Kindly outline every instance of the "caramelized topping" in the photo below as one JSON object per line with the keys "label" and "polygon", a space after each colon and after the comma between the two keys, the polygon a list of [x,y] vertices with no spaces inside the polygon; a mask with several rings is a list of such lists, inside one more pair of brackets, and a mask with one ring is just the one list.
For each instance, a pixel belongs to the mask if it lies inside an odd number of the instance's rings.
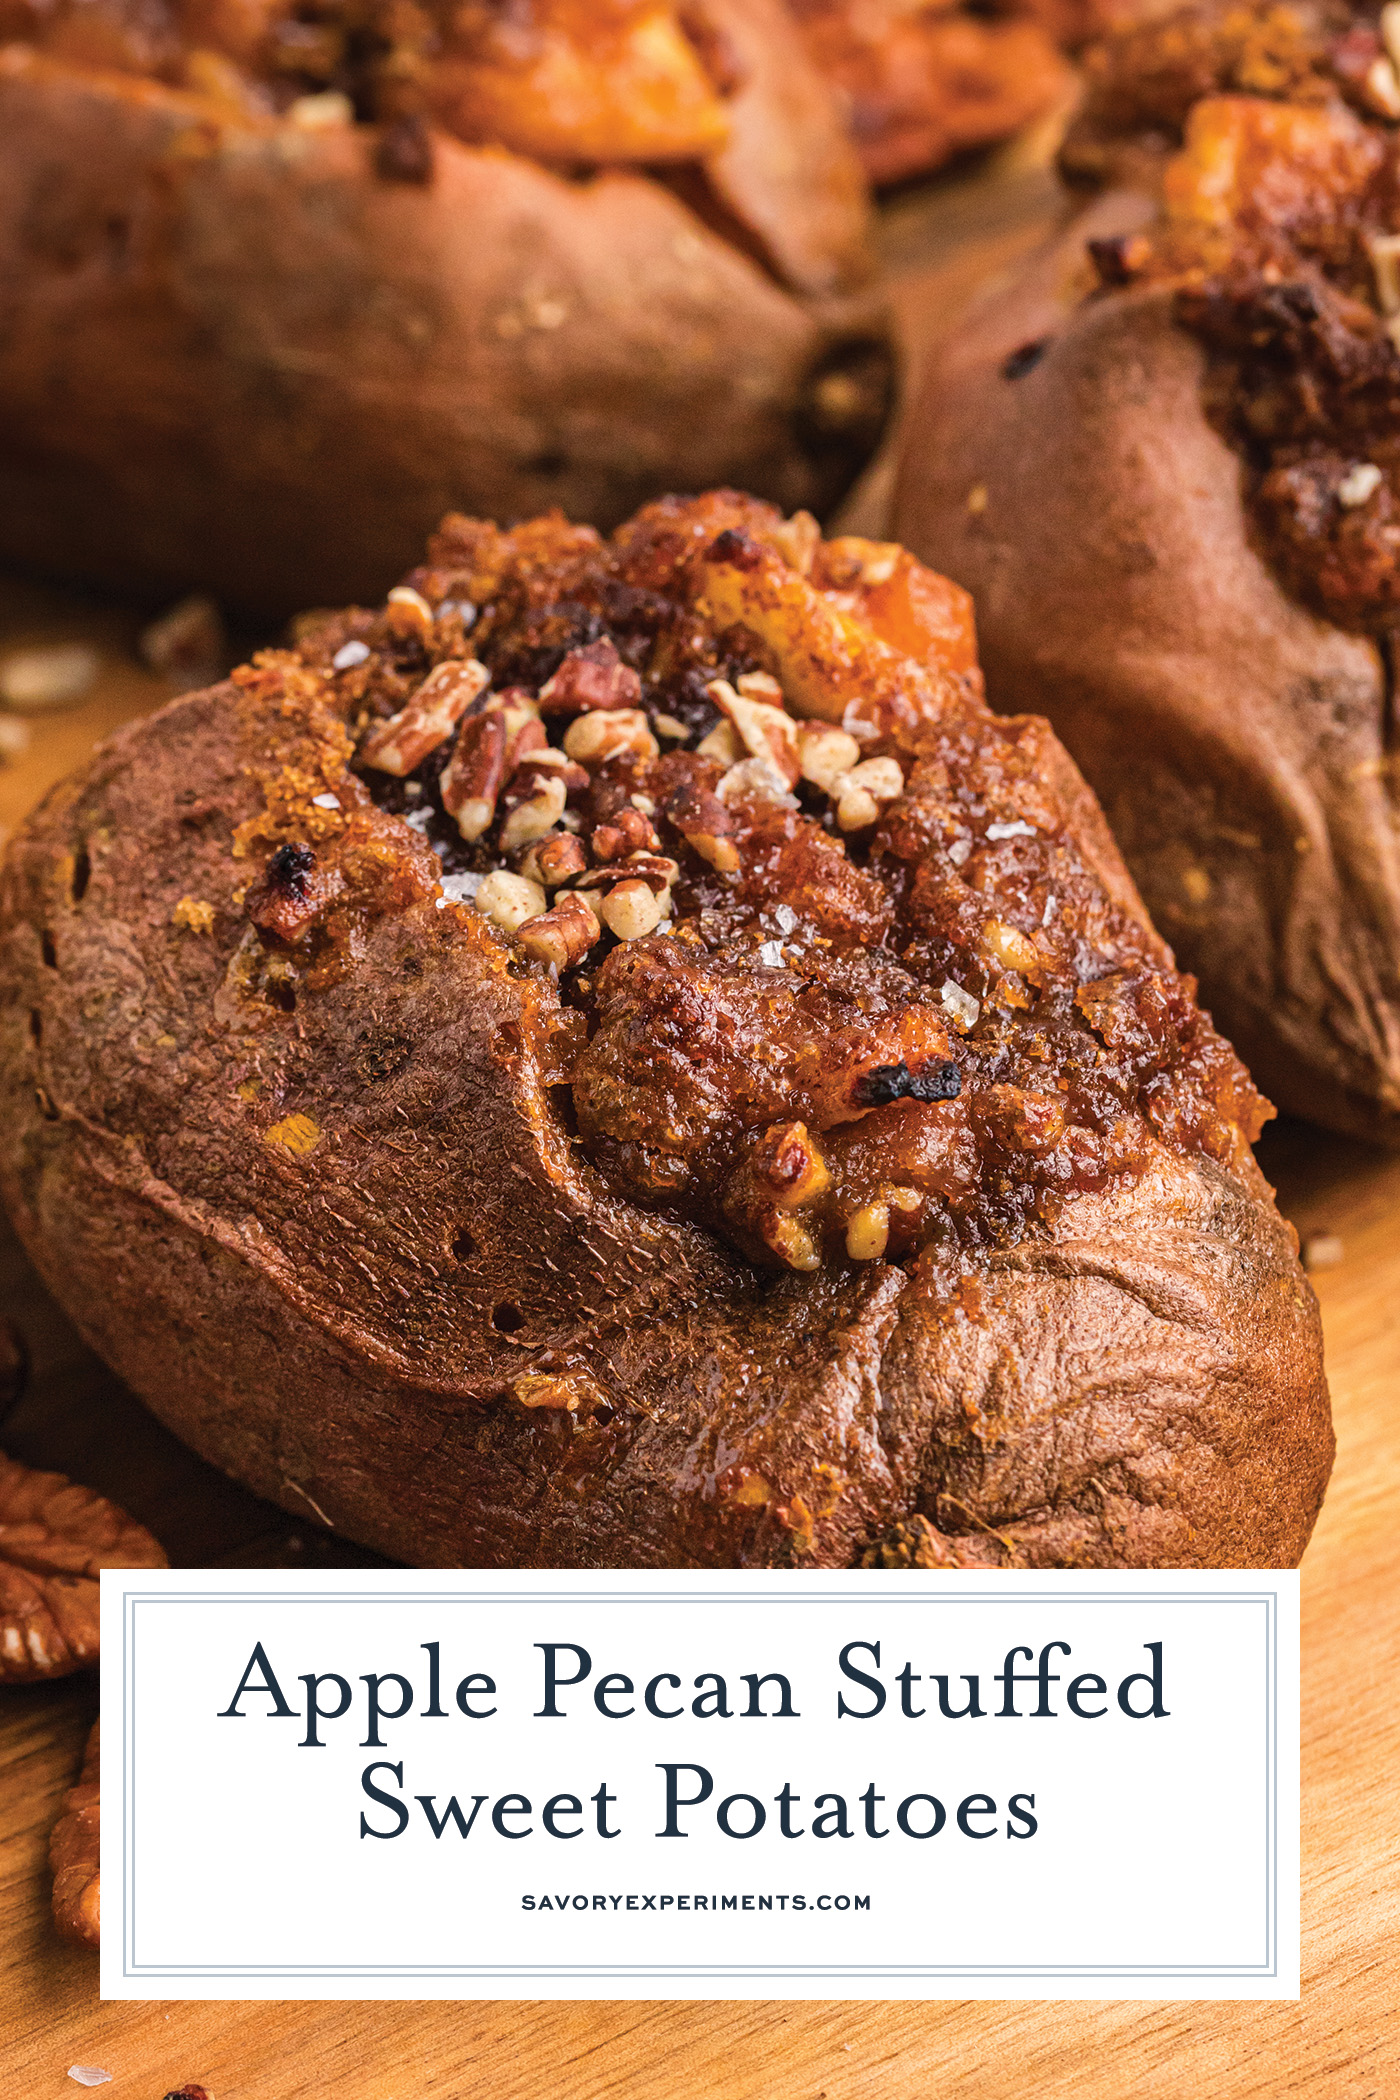
{"label": "caramelized topping", "polygon": [[[1158,1142],[1237,1165],[1268,1111],[1149,931],[1110,901],[1045,784],[1045,726],[993,718],[982,703],[968,600],[896,548],[820,536],[754,500],[722,493],[654,504],[609,540],[551,517],[509,531],[449,518],[406,588],[432,610],[432,630],[410,629],[392,609],[324,617],[292,656],[267,657],[241,677],[252,690],[294,689],[307,722],[339,721],[356,746],[331,839],[285,834],[246,906],[277,981],[325,978],[366,914],[426,899],[489,928],[508,969],[533,982],[548,1084],[570,1086],[577,1141],[620,1194],[720,1232],[757,1263],[804,1272],[830,1261],[906,1260],[947,1245],[1012,1239],[1073,1194],[1141,1171]],[[471,664],[490,678],[454,724],[417,696],[447,691]],[[438,739],[408,774],[381,764],[406,719]],[[364,880],[367,848],[395,851],[400,883]],[[269,798],[289,825],[284,767]]]}
{"label": "caramelized topping", "polygon": [[1175,288],[1177,318],[1201,337],[1211,354],[1205,402],[1213,421],[1242,457],[1254,523],[1285,586],[1323,615],[1351,629],[1385,632],[1400,610],[1400,186],[1400,8],[1385,6],[1377,22],[1328,9],[1301,11],[1257,3],[1188,10],[1127,32],[1096,55],[1091,96],[1065,150],[1069,174],[1096,180],[1159,170],[1164,208],[1152,233],[1090,246],[1104,287],[1167,283]]}

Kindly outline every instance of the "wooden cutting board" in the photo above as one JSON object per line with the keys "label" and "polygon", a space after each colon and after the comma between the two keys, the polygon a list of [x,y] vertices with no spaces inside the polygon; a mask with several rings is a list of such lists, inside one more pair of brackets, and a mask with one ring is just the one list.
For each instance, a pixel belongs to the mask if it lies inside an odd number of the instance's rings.
{"label": "wooden cutting board", "polygon": [[[59,1943],[51,1928],[45,1848],[62,1792],[73,1780],[96,1701],[92,1680],[0,1692],[0,2100],[74,2100],[73,2063],[109,2070],[111,2100],[155,2100],[192,2079],[223,2100],[603,2100],[740,2100],[1243,2100],[1389,2100],[1400,2091],[1400,2046],[1394,2012],[1400,1968],[1400,1851],[1395,1780],[1400,1751],[1400,1162],[1298,1127],[1269,1132],[1260,1155],[1300,1233],[1339,1236],[1343,1259],[1318,1274],[1340,1451],[1330,1494],[1304,1565],[1303,1992],[1299,2005],[1014,2004],[881,2005],[101,2004],[95,1958]],[[38,1284],[13,1239],[0,1230],[0,1309],[22,1328],[34,1365],[28,1394],[3,1428],[4,1446],[29,1463],[59,1468],[119,1499],[158,1534],[176,1565],[375,1565],[375,1556],[299,1524],[210,1471],[168,1436],[87,1350]],[[980,176],[894,206],[884,236],[913,360],[981,284],[1026,251],[1057,207],[1038,152],[1023,148]],[[137,617],[81,598],[0,580],[0,657],[28,642],[86,639],[102,651],[102,675],[79,706],[36,722],[29,750],[0,770],[0,829],[6,829],[105,732],[165,696],[136,660]],[[884,477],[878,469],[856,495],[850,515],[878,532]],[[217,1904],[191,1830],[188,1902]]]}

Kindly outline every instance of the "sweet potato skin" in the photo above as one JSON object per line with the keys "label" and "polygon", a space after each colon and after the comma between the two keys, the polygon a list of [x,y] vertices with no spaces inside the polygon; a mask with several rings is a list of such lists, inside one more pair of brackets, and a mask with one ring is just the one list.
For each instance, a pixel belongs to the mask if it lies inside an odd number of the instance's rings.
{"label": "sweet potato skin", "polygon": [[430,186],[377,178],[373,126],[302,132],[289,123],[225,118],[200,99],[133,76],[80,74],[16,45],[0,53],[0,555],[14,563],[168,593],[195,583],[257,613],[366,598],[409,562],[445,508],[515,516],[558,506],[608,526],[662,488],[746,482],[787,506],[827,507],[856,464],[805,419],[829,358],[879,356],[880,323],[830,303],[859,274],[865,203],[838,164],[802,208],[776,199],[763,108],[737,122],[723,181],[774,214],[770,237],[786,286],[645,174],[609,173],[573,182],[511,154],[436,137]]}
{"label": "sweet potato skin", "polygon": [[[1007,291],[990,300],[935,358],[907,432],[895,500],[895,527],[912,549],[974,591],[991,705],[1047,713],[1095,788],[1151,914],[1265,1092],[1284,1108],[1347,1133],[1400,1144],[1400,847],[1395,834],[1386,671],[1375,643],[1319,620],[1286,594],[1250,539],[1237,456],[1208,423],[1202,405],[1203,350],[1173,319],[1169,288],[1085,298],[1084,240],[1135,230],[1154,210],[1146,198],[1120,193],[1101,199]],[[1029,344],[1045,348],[1017,377],[1005,377],[1006,359]]]}
{"label": "sweet potato skin", "polygon": [[[231,831],[255,808],[247,709],[228,685],[185,699],[116,738],[43,805],[9,849],[0,908],[0,1187],[39,1269],[98,1349],[194,1448],[284,1506],[418,1564],[845,1566],[914,1513],[930,1520],[948,1565],[1288,1565],[1301,1555],[1325,1487],[1332,1448],[1316,1309],[1291,1237],[1251,1163],[1240,1177],[1163,1149],[1140,1181],[1068,1205],[1053,1232],[969,1260],[955,1291],[884,1262],[773,1281],[704,1232],[620,1202],[568,1138],[531,1049],[540,984],[468,909],[426,903],[375,922],[346,977],[283,1014],[239,997]],[[520,1403],[515,1381],[563,1365],[584,1375],[610,1402],[586,1422]],[[1082,783],[1046,736],[1066,815],[1122,897],[1132,890]],[[177,925],[174,906],[187,895],[216,907],[209,934]]]}

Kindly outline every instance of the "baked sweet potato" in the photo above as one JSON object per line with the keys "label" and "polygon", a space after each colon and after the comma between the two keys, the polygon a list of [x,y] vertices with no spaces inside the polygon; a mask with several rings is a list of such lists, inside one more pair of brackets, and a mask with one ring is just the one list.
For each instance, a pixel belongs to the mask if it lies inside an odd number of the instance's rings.
{"label": "baked sweet potato", "polygon": [[1072,145],[1075,167],[1145,171],[1141,133],[1177,146],[1158,189],[1110,192],[935,356],[908,431],[895,504],[896,527],[911,546],[974,591],[992,704],[1046,711],[1093,784],[1152,915],[1261,1084],[1288,1110],[1367,1138],[1400,1142],[1400,887],[1390,656],[1400,596],[1400,370],[1394,254],[1395,134],[1367,114],[1381,58],[1373,29],[1280,42],[1275,10],[1234,10],[1212,42],[1198,15],[1155,32],[1205,91],[1191,103],[1167,63],[1101,89]]}
{"label": "baked sweet potato", "polygon": [[854,149],[779,0],[703,0],[682,10],[641,0],[539,0],[514,8],[254,4],[0,1],[0,558],[170,593],[196,583],[258,612],[371,595],[410,562],[447,506],[525,515],[555,503],[609,526],[661,489],[739,477],[788,505],[827,506],[857,470],[880,427],[890,371],[881,322],[864,297],[868,203]]}
{"label": "baked sweet potato", "polygon": [[306,622],[300,640],[119,734],[45,803],[9,846],[0,911],[0,1183],[35,1262],[91,1340],[182,1437],[261,1492],[413,1562],[546,1565],[1229,1565],[1296,1561],[1320,1504],[1332,1450],[1315,1302],[1249,1147],[1268,1110],[1152,931],[1091,796],[1045,724],[986,711],[966,595],[888,544],[820,537],[813,520],[728,493],[654,504],[608,540],[555,516],[509,530],[454,516],[386,604]]}

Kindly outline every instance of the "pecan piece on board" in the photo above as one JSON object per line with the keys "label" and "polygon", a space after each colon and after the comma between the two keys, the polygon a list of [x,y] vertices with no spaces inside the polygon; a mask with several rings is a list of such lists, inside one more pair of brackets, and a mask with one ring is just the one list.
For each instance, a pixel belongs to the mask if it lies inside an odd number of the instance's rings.
{"label": "pecan piece on board", "polygon": [[112,1502],[56,1473],[38,1472],[0,1454],[0,1683],[54,1678],[96,1662],[99,1650],[99,1570],[104,1567],[165,1567],[165,1553],[149,1533]]}
{"label": "pecan piece on board", "polygon": [[95,1948],[100,1938],[100,1718],[92,1726],[79,1779],[66,1795],[63,1810],[51,1834],[49,1854],[53,1882],[52,1903],[56,1926],[64,1937]]}

